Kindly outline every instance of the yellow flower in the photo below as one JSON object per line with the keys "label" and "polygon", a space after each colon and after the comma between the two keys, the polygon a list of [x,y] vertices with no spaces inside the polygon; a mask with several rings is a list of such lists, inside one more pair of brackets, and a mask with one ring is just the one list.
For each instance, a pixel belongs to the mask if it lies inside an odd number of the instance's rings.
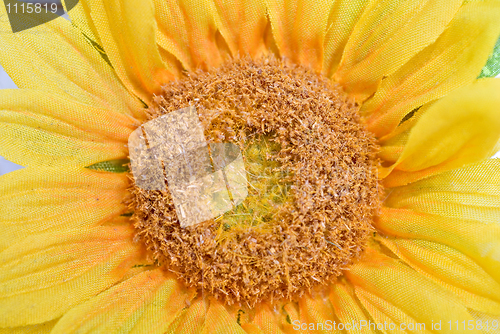
{"label": "yellow flower", "polygon": [[[478,78],[500,34],[500,1],[424,0],[349,0],[186,1],[163,0],[81,1],[70,13],[71,23],[61,18],[19,33],[11,33],[4,6],[0,6],[0,63],[20,89],[0,91],[0,155],[27,168],[0,177],[0,333],[276,333],[315,332],[319,324],[354,333],[391,332],[406,328],[415,332],[472,333],[498,333],[500,322],[500,162],[490,157],[500,137],[500,79]],[[359,104],[364,123],[380,144],[380,176],[385,198],[364,253],[321,293],[314,291],[294,300],[263,301],[254,307],[229,305],[182,283],[176,276],[151,262],[151,252],[140,242],[134,242],[135,231],[125,202],[130,184],[126,173],[117,171],[128,155],[127,142],[131,132],[147,120],[145,108],[155,106],[154,96],[162,96],[161,86],[198,69],[215,70],[228,59],[247,55],[255,59],[270,54],[310,68],[336,82]]]}

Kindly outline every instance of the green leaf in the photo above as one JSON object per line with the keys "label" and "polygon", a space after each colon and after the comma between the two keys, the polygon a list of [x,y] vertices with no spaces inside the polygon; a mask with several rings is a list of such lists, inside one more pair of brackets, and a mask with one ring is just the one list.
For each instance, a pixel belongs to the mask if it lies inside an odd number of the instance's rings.
{"label": "green leaf", "polygon": [[92,170],[108,172],[119,173],[129,172],[129,168],[128,165],[130,161],[128,160],[130,159],[115,159],[117,160],[104,161],[85,167]]}
{"label": "green leaf", "polygon": [[499,38],[495,46],[492,54],[489,58],[479,77],[480,78],[491,77],[495,77],[500,74],[500,38]]}

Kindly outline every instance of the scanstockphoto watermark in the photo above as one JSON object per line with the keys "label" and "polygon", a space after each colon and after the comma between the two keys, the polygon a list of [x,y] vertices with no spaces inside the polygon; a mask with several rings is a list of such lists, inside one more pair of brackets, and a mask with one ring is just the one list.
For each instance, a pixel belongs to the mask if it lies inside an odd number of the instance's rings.
{"label": "scanstockphoto watermark", "polygon": [[440,320],[431,322],[430,324],[414,322],[396,324],[392,322],[386,322],[380,323],[364,320],[345,322],[336,322],[332,320],[326,320],[325,322],[315,323],[303,323],[298,320],[292,321],[293,329],[297,331],[301,330],[318,331],[345,330],[349,331],[353,330],[357,330],[361,331],[366,330],[374,330],[385,331],[389,330],[414,331],[418,333],[426,330],[439,331],[443,330],[448,331],[458,331],[462,332],[482,330],[489,331],[497,331],[500,327],[500,321],[496,320],[488,321],[477,320],[459,321],[458,320],[454,321],[450,320],[446,321]]}
{"label": "scanstockphoto watermark", "polygon": [[65,8],[67,12],[78,4],[78,0],[65,0],[64,4],[59,0],[3,0],[3,4],[5,8],[6,15],[0,12],[1,20],[3,21],[8,20],[13,34],[22,31],[44,24],[65,14]]}
{"label": "scanstockphoto watermark", "polygon": [[415,331],[420,332],[426,329],[426,323],[405,323],[397,324],[390,322],[379,323],[363,320],[348,322],[338,322],[331,320],[326,320],[325,322],[315,323],[302,323],[298,320],[292,321],[293,329],[299,331],[299,330],[320,331],[325,330],[330,331],[345,330],[349,331],[356,330],[378,330],[383,331],[399,329],[405,331]]}

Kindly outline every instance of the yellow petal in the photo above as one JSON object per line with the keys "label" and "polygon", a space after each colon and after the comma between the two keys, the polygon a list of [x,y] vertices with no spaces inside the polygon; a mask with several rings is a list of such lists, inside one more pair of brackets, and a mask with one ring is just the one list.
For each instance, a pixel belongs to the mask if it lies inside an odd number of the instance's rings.
{"label": "yellow petal", "polygon": [[160,55],[156,42],[156,25],[154,17],[154,9],[152,0],[125,0],[121,1],[115,0],[103,2],[83,1],[88,7],[92,20],[96,23],[96,27],[104,49],[117,74],[127,88],[149,105],[153,95],[161,92],[161,85],[173,77]]}
{"label": "yellow petal", "polygon": [[500,221],[500,159],[488,159],[479,163],[433,176],[402,187],[393,188],[385,203],[386,206],[397,208],[409,208],[418,211],[446,216],[461,219],[469,219],[481,221],[485,223],[495,224]]}
{"label": "yellow petal", "polygon": [[402,333],[403,330],[410,332],[426,333],[430,333],[430,330],[424,328],[423,324],[419,324],[418,322],[403,311],[386,300],[364,290],[357,286],[355,289],[355,293],[363,306],[374,320],[371,329],[376,329],[376,325],[380,323],[384,327],[380,327],[384,332],[391,333]]}
{"label": "yellow petal", "polygon": [[416,125],[412,129],[405,147],[397,162],[390,167],[381,170],[380,177],[386,177],[384,184],[388,187],[399,186],[444,171],[460,167],[487,158],[500,137],[500,115],[497,110],[500,106],[500,79],[482,79],[477,81],[472,85],[458,89],[435,103],[423,114]]}
{"label": "yellow petal", "polygon": [[[258,326],[254,324],[247,323],[241,325],[242,329],[248,334],[265,334]],[[276,333],[280,333],[279,331]],[[272,333],[271,331],[270,333]]]}
{"label": "yellow petal", "polygon": [[282,330],[286,333],[289,334],[293,333],[297,333],[297,326],[293,326],[298,322],[300,323],[301,316],[299,307],[296,302],[288,302],[281,306],[281,311],[279,314],[281,317]]}
{"label": "yellow petal", "polygon": [[86,105],[71,99],[66,96],[32,89],[0,90],[0,118],[0,122],[23,124],[35,128],[40,128],[52,133],[88,140],[93,139],[127,142],[130,134],[139,124],[134,118],[117,112],[113,110]]}
{"label": "yellow petal", "polygon": [[382,165],[386,167],[386,164],[392,164],[396,162],[403,151],[404,149],[404,145],[402,146],[398,145],[392,146],[385,145],[380,147],[380,151],[378,152],[378,156],[384,164]]}
{"label": "yellow petal", "polygon": [[175,278],[165,276],[161,268],[141,273],[105,291],[67,312],[57,324],[51,333],[69,334],[74,333],[146,333],[150,334],[157,333],[163,334],[182,309],[187,306],[193,295],[183,288]]}
{"label": "yellow petal", "polygon": [[[377,224],[378,228],[391,234],[411,238],[421,238],[450,246],[467,255],[474,260],[488,273],[500,282],[498,258],[500,260],[500,227],[498,223],[500,219],[500,209],[498,205],[500,201],[500,159],[489,159],[477,164],[437,175],[403,187],[392,189],[384,205],[401,210],[388,209]],[[402,220],[404,214],[408,214],[407,223]],[[428,226],[427,231],[420,230],[420,226]],[[419,229],[412,228],[410,224],[418,224]],[[406,231],[413,232],[406,235]]]}
{"label": "yellow petal", "polygon": [[33,235],[9,247],[0,254],[0,308],[2,315],[0,319],[0,327],[23,326],[45,322],[59,317],[73,307],[116,283],[135,262],[139,250],[132,242],[134,230],[130,227],[97,227],[83,231],[77,229]]}
{"label": "yellow petal", "polygon": [[[256,313],[254,318],[252,319],[251,324],[243,324],[242,327],[247,333],[249,332],[247,329],[248,325],[252,325],[257,327],[261,332],[267,334],[274,333],[279,334],[284,332],[281,329],[279,318],[276,314],[268,304],[263,304],[255,308]],[[253,329],[256,333],[258,332]],[[244,326],[247,325],[247,327]]]}
{"label": "yellow petal", "polygon": [[329,299],[321,293],[317,293],[312,295],[307,295],[303,297],[299,300],[299,305],[301,317],[301,323],[305,323],[310,324],[310,323],[319,324],[319,323],[323,324],[323,328],[316,328],[316,331],[311,331],[314,333],[331,333],[331,328],[330,331],[328,325],[334,325],[329,322],[333,322],[334,318],[334,311]]}
{"label": "yellow petal", "polygon": [[128,181],[125,175],[93,172],[87,169],[26,168],[0,176],[0,241],[0,249],[4,249],[13,243],[32,234],[58,231],[70,228],[86,228],[100,224],[126,211],[126,206],[122,203],[128,186]]}
{"label": "yellow petal", "polygon": [[[388,257],[369,248],[366,252],[366,258],[354,264],[345,274],[355,288],[360,288],[372,294],[402,310],[407,315],[419,323],[425,324],[425,329],[430,330],[433,322],[440,320],[444,323],[451,321],[466,322],[473,319],[466,309],[456,297],[435,283],[396,260]],[[456,333],[443,326],[442,333]],[[469,333],[480,333],[472,329]]]}
{"label": "yellow petal", "polygon": [[[62,1],[64,8],[70,19],[71,23],[79,29],[82,33],[87,38],[98,45],[93,46],[104,52],[98,33],[97,29],[90,15],[90,11],[88,7],[84,2],[78,1],[75,5],[75,1],[69,0]],[[73,5],[72,9],[68,11],[68,5]]]}
{"label": "yellow petal", "polygon": [[197,334],[201,333],[208,308],[206,304],[202,298],[196,298],[190,306],[181,313],[164,334]]}
{"label": "yellow petal", "polygon": [[81,140],[52,133],[24,125],[0,122],[0,155],[13,162],[23,166],[88,166],[98,162],[124,158],[128,154],[124,144],[106,143],[102,143],[89,140]]}
{"label": "yellow petal", "polygon": [[414,111],[409,113],[404,121],[393,131],[379,139],[380,150],[377,156],[381,159],[383,167],[389,167],[398,161],[399,158],[403,152],[412,129],[418,122],[423,114],[425,114],[430,107],[435,103],[431,102]]}
{"label": "yellow petal", "polygon": [[[14,90],[8,90],[1,93],[7,100],[0,102],[0,155],[11,161],[23,166],[88,166],[98,162],[112,160],[127,157],[127,152],[124,140],[131,129],[127,118],[116,116],[117,130],[105,130],[104,127],[110,124],[97,124],[87,112],[95,111],[95,116],[102,115],[101,119],[106,120],[110,116],[104,116],[106,111],[93,108],[87,108],[81,104],[71,103],[54,96],[49,95],[45,98],[42,93],[35,93],[26,101],[16,101],[24,96],[26,92]],[[87,130],[94,130],[108,138],[98,136]],[[76,107],[75,111],[63,116],[71,107]],[[123,141],[118,141],[114,138],[110,138],[114,133]],[[37,96],[41,98],[39,106],[36,101]],[[4,102],[7,106],[8,110],[2,110]],[[60,102],[69,103],[64,105],[56,105]],[[86,130],[82,129],[85,125],[90,127]],[[50,113],[54,110],[55,117]]]}
{"label": "yellow petal", "polygon": [[226,309],[224,305],[218,301],[212,300],[206,314],[205,322],[201,334],[211,334],[215,333],[226,334],[244,334],[245,332],[241,327],[236,321],[236,319],[232,318],[229,313]]}
{"label": "yellow petal", "polygon": [[292,62],[310,66],[318,72],[322,71],[324,51],[324,42],[328,21],[328,17],[331,7],[331,2],[326,0],[294,0],[290,1],[284,0],[266,0],[266,4],[274,38],[276,42],[281,56],[283,56],[291,60]]}
{"label": "yellow petal", "polygon": [[198,68],[207,69],[220,65],[223,60],[217,44],[217,24],[218,16],[216,8],[213,2],[209,0],[186,1],[174,0],[154,0],[155,14],[158,24],[157,39],[160,46],[180,60],[184,68],[188,70],[194,70]]}
{"label": "yellow petal", "polygon": [[220,22],[218,25],[221,33],[229,47],[233,56],[242,56],[249,55],[255,58],[265,51],[264,34],[267,25],[266,12],[266,8],[264,2],[258,1],[245,1],[237,2],[226,0],[214,0]]}
{"label": "yellow petal", "polygon": [[[19,88],[27,88],[65,95],[83,103],[138,117],[142,115],[142,105],[138,99],[126,90],[112,68],[102,57],[98,50],[92,46],[76,27],[62,17],[24,31],[12,33],[7,19],[0,20],[0,45],[0,63]],[[0,16],[7,17],[3,4],[0,4]]]}
{"label": "yellow petal", "polygon": [[[345,326],[347,323],[351,329],[347,333],[357,333],[361,334],[373,332],[364,328],[359,328],[359,323],[367,323],[372,320],[365,312],[362,308],[357,299],[352,288],[349,284],[337,282],[333,285],[333,288],[330,294],[330,301],[335,311],[335,314],[338,318],[337,324],[341,323]],[[358,325],[357,327],[352,325]]]}
{"label": "yellow petal", "polygon": [[453,90],[473,83],[478,76],[487,60],[500,34],[500,2],[474,2],[463,5],[449,26],[435,43],[429,46],[414,57],[397,71],[382,81],[380,87],[372,98],[362,105],[361,112],[368,115],[367,122],[367,128],[376,135],[380,137],[394,130],[407,113],[433,100],[443,97]]}
{"label": "yellow petal", "polygon": [[453,218],[440,215],[414,211],[408,209],[384,208],[381,210],[379,218],[375,221],[374,226],[377,230],[385,234],[396,237],[412,239],[419,239],[439,243],[455,249],[473,260],[487,273],[498,282],[500,282],[500,242],[500,225],[465,219]]}
{"label": "yellow petal", "polygon": [[0,334],[49,334],[59,319],[57,319],[52,321],[40,324],[39,324],[28,326],[9,328],[0,328]]}
{"label": "yellow petal", "polygon": [[336,70],[341,60],[344,49],[356,23],[359,19],[369,1],[370,0],[338,0],[333,2],[332,7],[328,21],[327,30],[325,38],[323,69],[323,74],[328,77],[331,77]]}
{"label": "yellow petal", "polygon": [[414,269],[425,276],[433,280],[455,294],[467,308],[476,310],[487,313],[500,315],[500,284],[492,278],[477,264],[465,255],[454,249],[438,243],[421,240],[411,240],[385,237],[378,240]]}
{"label": "yellow petal", "polygon": [[335,74],[335,79],[342,84],[347,92],[353,94],[358,102],[362,102],[374,93],[383,77],[392,74],[425,47],[434,42],[444,30],[462,4],[463,0],[415,0],[411,1],[399,0],[382,1],[378,0],[370,3],[366,8],[354,29],[345,48],[341,63]]}

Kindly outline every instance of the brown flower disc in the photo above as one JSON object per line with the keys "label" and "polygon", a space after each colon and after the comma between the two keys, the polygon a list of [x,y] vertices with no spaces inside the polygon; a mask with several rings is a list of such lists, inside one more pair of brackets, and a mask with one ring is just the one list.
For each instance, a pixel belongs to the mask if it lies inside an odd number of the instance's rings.
{"label": "brown flower disc", "polygon": [[230,304],[252,305],[263,300],[289,299],[297,297],[315,285],[331,282],[360,255],[372,230],[371,222],[380,205],[380,188],[377,176],[376,141],[361,123],[357,104],[334,83],[304,67],[293,65],[268,57],[258,60],[240,59],[208,72],[198,71],[166,84],[161,95],[155,97],[155,106],[148,110],[149,120],[188,106],[196,106],[208,142],[233,142],[242,149],[248,180],[249,196],[233,210],[211,220],[181,229],[170,193],[166,191],[150,191],[133,186],[131,206],[138,240],[146,245],[159,265],[175,274],[187,284]]}

